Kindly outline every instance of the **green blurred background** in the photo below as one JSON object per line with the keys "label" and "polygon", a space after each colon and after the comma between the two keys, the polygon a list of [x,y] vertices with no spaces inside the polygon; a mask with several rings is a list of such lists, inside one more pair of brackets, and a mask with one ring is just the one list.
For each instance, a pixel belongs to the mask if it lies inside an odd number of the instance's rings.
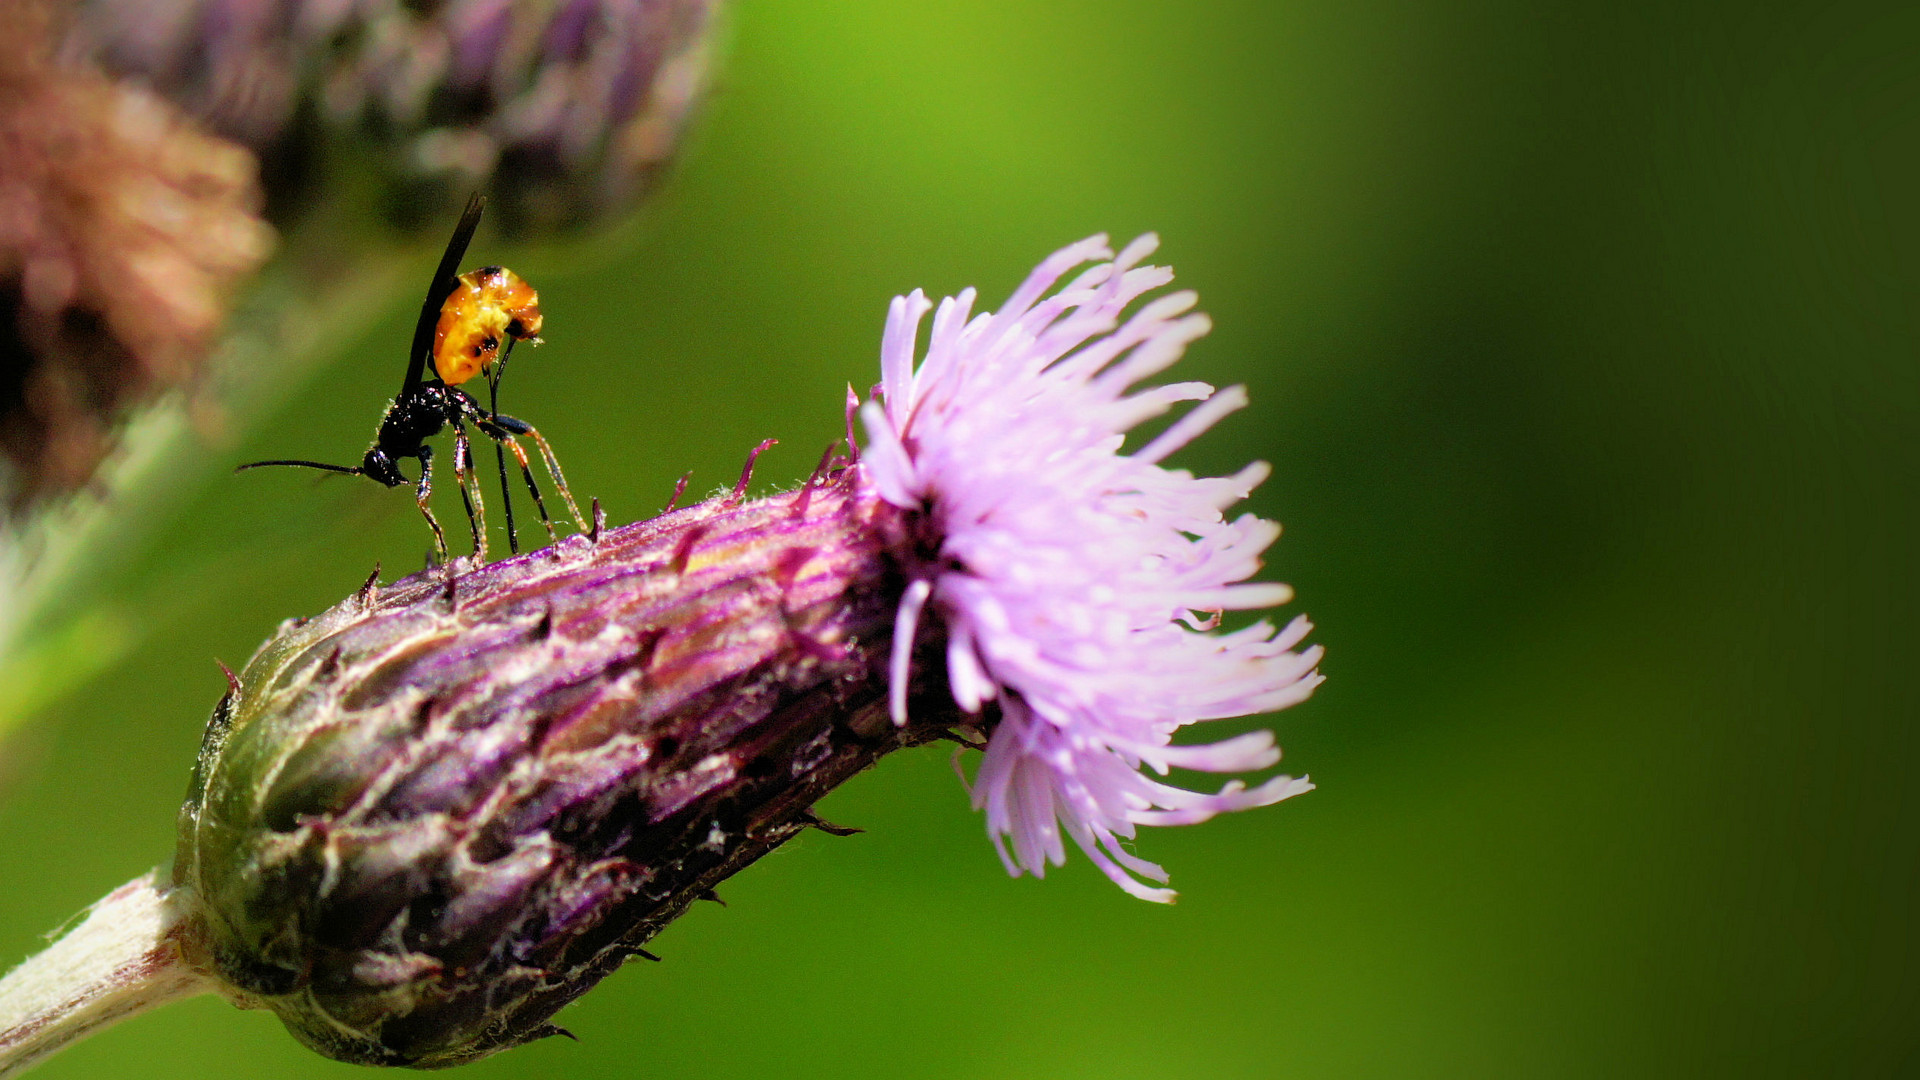
{"label": "green blurred background", "polygon": [[[636,224],[585,245],[510,252],[546,301],[550,344],[516,362],[507,400],[556,440],[577,493],[600,496],[616,523],[650,515],[688,467],[699,491],[730,483],[747,448],[771,434],[762,485],[797,481],[839,427],[844,383],[871,384],[886,299],[917,285],[938,296],[975,283],[996,303],[1040,256],[1083,234],[1150,230],[1218,325],[1182,365],[1187,377],[1250,383],[1255,404],[1185,456],[1200,471],[1275,463],[1252,508],[1288,526],[1270,561],[1319,624],[1328,682],[1311,702],[1272,719],[1311,796],[1197,828],[1149,831],[1137,849],[1170,867],[1183,899],[1170,909],[1128,899],[1078,856],[1045,882],[1006,879],[940,749],[898,756],[831,797],[826,815],[870,830],[853,840],[809,835],[756,866],[658,940],[666,962],[626,969],[561,1018],[577,1034],[468,1066],[463,1077],[1181,1077],[1891,1074],[1917,1068],[1914,614],[1916,182],[1920,76],[1914,15],[1725,6],[1346,3],[987,2],[953,5],[742,0],[716,90],[681,167]],[[354,457],[392,389],[416,288],[410,281],[379,326],[258,430],[209,454],[202,494],[151,556],[129,557],[111,581],[149,630],[131,656],[7,745],[0,804],[0,958],[10,962],[102,891],[169,857],[173,814],[225,661],[238,665],[281,618],[321,610],[382,564],[414,569],[426,538],[406,496],[362,483],[223,470],[259,456]],[[202,999],[123,1025],[42,1066],[38,1077],[324,1077],[352,1072],[300,1049],[269,1016]]]}

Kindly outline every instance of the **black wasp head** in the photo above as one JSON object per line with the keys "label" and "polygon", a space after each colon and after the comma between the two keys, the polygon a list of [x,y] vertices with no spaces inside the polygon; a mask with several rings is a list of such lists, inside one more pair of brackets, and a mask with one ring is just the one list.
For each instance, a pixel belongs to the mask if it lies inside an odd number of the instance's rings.
{"label": "black wasp head", "polygon": [[377,445],[367,450],[361,468],[365,475],[389,487],[400,487],[410,482],[399,471],[396,461]]}

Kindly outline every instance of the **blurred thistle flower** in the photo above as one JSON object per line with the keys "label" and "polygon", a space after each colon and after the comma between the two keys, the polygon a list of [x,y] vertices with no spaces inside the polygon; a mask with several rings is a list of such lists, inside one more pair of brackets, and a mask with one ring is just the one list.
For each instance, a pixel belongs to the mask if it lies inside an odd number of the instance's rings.
{"label": "blurred thistle flower", "polygon": [[[393,204],[418,218],[437,217],[422,183],[436,184],[452,201],[490,183],[500,219],[522,229],[567,224],[626,207],[671,154],[704,82],[715,0],[458,0],[446,3],[226,0],[92,0],[54,10],[43,0],[0,0],[9,32],[0,45],[0,370],[0,446],[13,465],[3,493],[14,504],[86,485],[132,407],[199,382],[226,318],[230,295],[267,259],[274,233],[263,223],[260,155],[267,156],[269,193],[311,193],[310,140],[383,146]],[[321,296],[342,278],[338,230],[326,229],[324,268],[287,292]],[[272,371],[285,384],[299,367],[276,340]],[[356,291],[346,309],[371,308]],[[228,376],[263,366],[238,362]],[[340,327],[342,311],[322,320]]]}
{"label": "blurred thistle flower", "polygon": [[0,5],[8,27],[0,42],[0,303],[0,440],[13,474],[5,493],[16,504],[83,485],[110,447],[113,428],[130,407],[193,381],[222,322],[234,287],[261,264],[272,246],[272,233],[257,216],[260,199],[253,158],[243,148],[204,133],[165,101],[87,70],[53,62],[49,13],[39,4],[15,0]]}
{"label": "blurred thistle flower", "polygon": [[[1266,473],[1259,464],[1217,480],[1166,469],[1159,462],[1246,400],[1195,382],[1130,390],[1172,364],[1207,325],[1183,292],[1124,311],[1172,275],[1135,264],[1153,248],[1148,236],[1115,257],[1098,237],[1045,261],[999,312],[970,317],[972,292],[941,304],[924,362],[914,365],[916,327],[930,306],[918,292],[894,302],[883,343],[880,401],[848,404],[849,441],[796,490],[746,503],[746,473],[731,494],[614,531],[603,528],[497,564],[460,560],[382,587],[377,576],[326,614],[285,624],[230,684],[209,725],[183,810],[170,885],[136,881],[0,986],[0,1075],[84,1032],[88,1014],[124,1015],[173,996],[215,989],[243,1006],[272,1008],[308,1046],[349,1062],[430,1067],[459,1063],[556,1032],[551,1015],[631,957],[713,886],[811,825],[817,799],[889,751],[942,738],[985,749],[973,796],[1013,873],[1064,861],[1063,831],[1129,893],[1164,902],[1164,872],[1121,847],[1139,825],[1185,824],[1286,798],[1310,786],[1285,776],[1208,795],[1183,790],[1141,772],[1258,770],[1278,760],[1270,732],[1176,747],[1171,736],[1193,722],[1277,709],[1304,699],[1319,681],[1305,621],[1221,631],[1220,613],[1284,602],[1285,586],[1247,583],[1278,528],[1253,516],[1223,517]],[[1200,404],[1130,455],[1121,451],[1126,432],[1184,400]],[[39,995],[49,970],[83,971],[94,954],[96,994]],[[856,408],[870,437],[863,456],[851,438]],[[1101,261],[1053,293],[1063,274],[1094,258]]]}
{"label": "blurred thistle flower", "polygon": [[145,82],[218,131],[269,156],[299,154],[309,134],[351,135],[379,146],[389,177],[413,194],[412,181],[438,181],[457,198],[487,180],[508,222],[566,223],[624,205],[671,155],[704,82],[717,0],[448,0],[414,4],[395,0],[85,0],[68,47],[122,77]]}
{"label": "blurred thistle flower", "polygon": [[[0,54],[0,388],[0,526],[0,737],[110,663],[141,631],[112,578],[140,542],[180,504],[181,487],[205,474],[206,446],[267,411],[412,286],[414,232],[483,187],[492,193],[496,224],[519,237],[604,220],[628,210],[675,151],[707,78],[718,0],[78,0],[0,0],[9,34]],[[281,256],[262,266],[275,238],[263,218],[285,230]]]}

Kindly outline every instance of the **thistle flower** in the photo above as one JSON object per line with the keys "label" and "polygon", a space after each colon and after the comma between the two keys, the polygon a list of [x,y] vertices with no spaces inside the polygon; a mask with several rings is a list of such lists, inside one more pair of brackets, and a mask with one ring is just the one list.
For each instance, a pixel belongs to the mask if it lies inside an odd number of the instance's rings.
{"label": "thistle flower", "polygon": [[91,72],[53,63],[49,12],[30,0],[0,1],[9,31],[0,42],[0,242],[0,447],[11,467],[11,477],[0,476],[0,496],[11,508],[85,484],[109,449],[112,430],[133,406],[192,383],[223,320],[231,293],[267,257],[274,237],[257,215],[260,198],[253,159],[243,149],[198,129],[162,99]]}
{"label": "thistle flower", "polygon": [[[718,0],[79,0],[0,0],[9,35],[0,52],[0,334],[0,550],[0,738],[110,662],[142,629],[103,584],[175,506],[208,441],[229,438],[283,399],[410,284],[407,237],[430,220],[432,233],[478,187],[493,194],[494,223],[519,237],[604,219],[628,210],[672,157],[705,84]],[[261,215],[289,228],[282,256],[262,266],[276,239]],[[44,663],[47,649],[62,649],[85,663]],[[227,307],[247,285],[235,319]]]}
{"label": "thistle flower", "polygon": [[[1199,795],[1149,778],[1174,766],[1220,774],[1271,767],[1280,758],[1270,731],[1203,746],[1170,746],[1171,734],[1192,722],[1271,711],[1302,701],[1318,682],[1319,647],[1292,652],[1311,628],[1303,616],[1277,632],[1265,621],[1223,636],[1210,633],[1221,611],[1266,608],[1291,599],[1283,585],[1245,583],[1280,530],[1251,514],[1225,522],[1221,514],[1268,475],[1264,462],[1226,478],[1199,479],[1159,463],[1247,400],[1240,386],[1223,391],[1192,381],[1127,392],[1175,362],[1210,327],[1190,291],[1148,303],[1121,327],[1120,316],[1140,296],[1167,283],[1165,268],[1136,266],[1158,239],[1144,236],[1051,296],[1045,296],[1069,269],[1111,255],[1103,235],[1063,249],[1042,263],[999,311],[970,318],[973,290],[945,299],[936,313],[925,360],[916,368],[916,329],[931,305],[919,291],[892,303],[883,342],[883,400],[861,409],[872,446],[865,471],[874,490],[913,518],[922,540],[900,608],[895,642],[895,721],[905,722],[902,672],[923,609],[935,613],[947,637],[946,665],[957,703],[969,714],[996,700],[1000,714],[972,795],[1010,872],[1042,874],[1065,859],[1061,830],[1128,893],[1150,900],[1171,901],[1172,890],[1143,886],[1134,875],[1165,883],[1162,868],[1135,857],[1120,845],[1138,826],[1199,823],[1218,813],[1276,802],[1312,788],[1304,778],[1277,777],[1249,790],[1237,780],[1215,795]],[[1132,454],[1119,453],[1125,433],[1183,400],[1201,404]]]}
{"label": "thistle flower", "polygon": [[81,5],[68,51],[95,61],[122,78],[146,83],[219,132],[268,155],[304,138],[302,114],[318,120],[317,130],[379,145],[374,158],[404,190],[423,180],[441,181],[457,198],[488,180],[508,221],[568,222],[625,204],[670,156],[703,86],[716,0],[472,0],[425,4],[385,0],[272,3],[255,0],[91,0]]}
{"label": "thistle flower", "polygon": [[[1173,745],[1182,726],[1294,704],[1318,683],[1304,621],[1220,631],[1221,613],[1282,602],[1284,586],[1247,583],[1277,528],[1253,516],[1223,517],[1266,473],[1263,465],[1213,480],[1163,468],[1163,459],[1245,400],[1194,382],[1135,390],[1207,328],[1184,292],[1123,313],[1171,274],[1136,264],[1154,245],[1148,236],[1114,258],[1098,237],[1045,261],[999,312],[970,317],[971,291],[940,305],[924,361],[914,364],[915,329],[930,306],[918,292],[893,302],[883,343],[879,401],[848,404],[849,441],[796,490],[745,503],[746,473],[732,493],[619,530],[603,528],[491,566],[462,559],[383,587],[375,577],[321,617],[288,622],[253,658],[214,711],[192,778],[170,881],[135,881],[44,956],[0,983],[0,1075],[84,1028],[62,1016],[122,1015],[176,994],[216,990],[242,1006],[271,1008],[310,1047],[343,1061],[428,1067],[456,1064],[559,1031],[550,1019],[726,878],[809,826],[829,829],[810,808],[827,791],[892,750],[945,738],[985,749],[973,794],[1012,873],[1063,862],[1063,832],[1129,893],[1166,901],[1165,872],[1123,849],[1139,825],[1188,824],[1307,790],[1288,776],[1196,794],[1141,772],[1262,770],[1278,758],[1269,732],[1203,745]],[[34,1012],[34,970],[62,970],[54,956],[102,956],[97,993]],[[1133,453],[1121,453],[1127,431],[1183,400],[1201,403]],[[1093,258],[1101,261],[1049,296],[1064,273]],[[851,437],[856,409],[869,436],[863,453]]]}

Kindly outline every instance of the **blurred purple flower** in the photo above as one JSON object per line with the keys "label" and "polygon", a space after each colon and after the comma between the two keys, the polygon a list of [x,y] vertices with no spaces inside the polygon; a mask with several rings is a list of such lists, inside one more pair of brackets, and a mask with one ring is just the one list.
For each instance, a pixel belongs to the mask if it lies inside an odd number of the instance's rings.
{"label": "blurred purple flower", "polygon": [[[1114,258],[1103,235],[1068,247],[1043,262],[998,312],[971,316],[973,289],[940,303],[924,360],[914,366],[917,327],[931,305],[919,290],[892,302],[882,348],[882,400],[860,410],[872,444],[862,464],[866,484],[919,520],[893,646],[893,714],[904,723],[908,665],[922,612],[936,616],[946,632],[947,675],[956,701],[969,714],[996,699],[1000,710],[972,795],[1011,874],[1063,863],[1062,829],[1123,889],[1146,900],[1170,901],[1166,872],[1123,849],[1138,825],[1191,824],[1225,811],[1266,805],[1311,789],[1309,781],[1281,775],[1250,789],[1237,780],[1209,796],[1156,781],[1172,767],[1227,774],[1267,768],[1281,756],[1266,730],[1196,747],[1169,744],[1176,730],[1199,721],[1271,711],[1298,703],[1319,683],[1320,646],[1296,649],[1311,627],[1303,616],[1279,631],[1264,621],[1230,633],[1215,633],[1221,611],[1265,608],[1291,599],[1286,585],[1248,582],[1280,527],[1251,515],[1223,519],[1270,471],[1258,462],[1227,478],[1202,478],[1160,466],[1163,459],[1246,402],[1245,389],[1186,382],[1128,391],[1178,360],[1187,344],[1210,329],[1189,291],[1159,297],[1121,324],[1130,303],[1173,279],[1169,269],[1136,266],[1158,243],[1148,234]],[[1142,448],[1122,454],[1125,433],[1183,400],[1201,403]],[[1092,259],[1103,259],[1054,295],[1045,296],[1066,272]]]}
{"label": "blurred purple flower", "polygon": [[404,180],[443,179],[460,194],[491,177],[506,217],[567,221],[621,204],[642,190],[655,168],[668,160],[705,81],[709,41],[718,0],[451,0],[417,4],[394,0],[88,0],[78,6],[69,49],[121,77],[147,83],[216,131],[266,153],[301,135],[303,110],[324,130],[386,144],[385,167]]}
{"label": "blurred purple flower", "polygon": [[[0,39],[0,518],[12,518],[39,500],[84,488],[117,441],[121,424],[137,409],[164,394],[195,387],[236,290],[268,256],[276,238],[259,216],[261,193],[255,161],[243,148],[201,130],[172,105],[137,87],[116,84],[95,71],[54,62],[56,12],[35,0],[0,0],[6,35]],[[8,578],[0,594],[26,591]],[[0,615],[0,643],[8,636]]]}

